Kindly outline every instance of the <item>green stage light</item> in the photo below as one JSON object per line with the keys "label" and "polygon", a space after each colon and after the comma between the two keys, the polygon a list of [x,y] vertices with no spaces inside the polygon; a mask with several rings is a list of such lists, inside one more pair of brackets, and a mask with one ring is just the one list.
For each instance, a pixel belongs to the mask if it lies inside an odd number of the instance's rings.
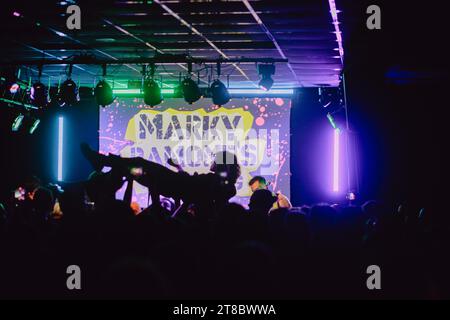
{"label": "green stage light", "polygon": [[[231,95],[240,96],[290,96],[294,94],[294,89],[285,88],[279,89],[271,89],[269,92],[261,89],[249,88],[236,88],[232,89],[227,89]],[[143,96],[141,89],[125,89],[120,88],[116,89],[113,89],[113,94],[118,97],[123,96],[128,96],[139,97]],[[173,95],[175,98],[177,88],[161,88],[161,93],[165,95]],[[180,98],[183,96],[181,94]]]}
{"label": "green stage light", "polygon": [[98,105],[103,106],[103,107],[109,105],[113,102],[115,98],[113,94],[113,91],[111,87],[105,80],[100,80],[102,81],[99,81],[94,90],[94,94]]}
{"label": "green stage light", "polygon": [[327,117],[331,125],[334,129],[338,129],[338,127],[333,116],[329,113],[328,112]]}
{"label": "green stage light", "polygon": [[12,125],[12,128],[11,128],[13,132],[17,132],[20,128],[22,124],[24,119],[24,115],[23,114],[19,114],[15,119]]}
{"label": "green stage light", "polygon": [[35,132],[41,121],[40,119],[35,119],[29,131],[29,134],[33,134]]}
{"label": "green stage light", "polygon": [[163,101],[163,97],[160,86],[158,84],[155,80],[151,79],[148,79],[144,81],[143,91],[144,93],[144,102],[148,105],[152,107],[153,107],[159,104]]}
{"label": "green stage light", "polygon": [[27,109],[39,109],[35,106],[23,103],[19,101],[12,100],[3,98],[0,98],[0,102],[4,102],[7,106],[10,106],[15,105],[23,107]]}
{"label": "green stage light", "polygon": [[[143,93],[141,89],[113,89],[113,94],[117,96],[127,96],[125,95],[139,96],[143,95]],[[163,94],[167,94],[169,95],[174,94],[174,89],[172,88],[168,88],[166,89],[161,89],[161,93]]]}

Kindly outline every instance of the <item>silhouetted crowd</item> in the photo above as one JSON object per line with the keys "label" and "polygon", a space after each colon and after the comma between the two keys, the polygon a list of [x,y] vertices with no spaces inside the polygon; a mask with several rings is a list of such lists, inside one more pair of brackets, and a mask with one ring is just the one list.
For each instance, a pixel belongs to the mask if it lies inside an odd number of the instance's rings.
{"label": "silhouetted crowd", "polygon": [[[189,206],[174,215],[174,206],[154,205],[141,211],[133,209],[127,201],[116,200],[114,192],[106,192],[112,185],[107,175],[96,174],[86,182],[66,185],[61,188],[54,185],[44,185],[37,179],[31,179],[24,187],[13,194],[10,202],[0,207],[0,296],[4,298],[103,298],[188,299],[246,299],[376,298],[444,298],[447,293],[446,265],[440,262],[439,257],[445,255],[439,233],[434,232],[428,210],[413,207],[388,205],[371,200],[360,206],[319,204],[308,206],[270,210],[255,205],[251,211],[235,203],[227,203],[201,215]],[[67,266],[78,265],[81,271],[81,290],[68,290],[66,283],[68,277]],[[381,273],[381,290],[369,290],[367,286],[367,268],[372,265],[380,266]]]}

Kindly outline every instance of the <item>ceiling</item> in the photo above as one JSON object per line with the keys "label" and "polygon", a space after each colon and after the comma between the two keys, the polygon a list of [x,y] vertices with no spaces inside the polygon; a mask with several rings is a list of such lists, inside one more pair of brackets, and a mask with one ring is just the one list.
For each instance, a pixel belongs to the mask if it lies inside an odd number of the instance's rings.
{"label": "ceiling", "polygon": [[[337,86],[342,67],[335,30],[328,0],[182,0],[126,1],[111,0],[69,1],[9,1],[2,1],[3,12],[1,30],[2,49],[0,59],[2,63],[19,60],[66,59],[81,53],[92,54],[101,59],[114,59],[152,57],[156,54],[189,54],[194,57],[218,58],[222,57],[235,58],[287,58],[290,63],[277,63],[274,88]],[[257,84],[259,77],[254,63],[224,64],[222,72],[225,80],[228,75],[231,88],[253,88]],[[108,76],[115,81],[117,87],[125,87],[128,80],[140,79],[141,65],[115,65],[108,67]],[[90,85],[102,75],[101,67],[93,65],[80,65],[74,67],[72,77],[83,85]],[[158,66],[156,71],[165,83],[177,83],[180,72],[186,72],[186,66],[182,64]],[[69,31],[66,26],[66,8],[70,3],[79,5],[81,9],[81,30]],[[61,65],[44,66],[43,79],[49,77],[53,83],[66,76],[67,66]],[[37,77],[37,66],[21,68],[22,78]],[[209,80],[205,69],[199,73],[205,83]],[[195,70],[203,67],[194,65]]]}

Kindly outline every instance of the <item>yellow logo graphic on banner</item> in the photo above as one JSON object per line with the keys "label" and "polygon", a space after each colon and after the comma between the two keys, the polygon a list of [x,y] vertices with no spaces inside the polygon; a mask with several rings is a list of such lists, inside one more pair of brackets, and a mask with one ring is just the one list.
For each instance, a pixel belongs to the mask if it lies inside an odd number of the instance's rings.
{"label": "yellow logo graphic on banner", "polygon": [[[229,109],[222,107],[222,108],[209,112],[201,108],[189,111],[182,111],[171,108],[163,111],[153,110],[142,110],[129,121],[125,138],[134,143],[126,147],[121,151],[121,157],[139,157],[166,165],[167,159],[171,158],[175,160],[189,173],[208,173],[214,154],[219,151],[225,150],[235,153],[241,166],[242,177],[237,186],[239,196],[251,196],[247,183],[251,177],[250,173],[257,170],[261,166],[267,146],[267,136],[258,135],[252,128],[254,121],[253,115],[242,108]],[[136,193],[146,192],[146,189],[137,188]]]}

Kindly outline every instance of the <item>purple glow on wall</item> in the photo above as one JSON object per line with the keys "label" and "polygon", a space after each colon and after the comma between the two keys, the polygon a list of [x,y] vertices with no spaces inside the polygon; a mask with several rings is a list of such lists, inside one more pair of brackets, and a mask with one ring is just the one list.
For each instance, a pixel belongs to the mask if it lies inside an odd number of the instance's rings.
{"label": "purple glow on wall", "polygon": [[334,129],[334,138],[333,159],[333,192],[339,192],[339,182],[340,172],[339,168],[340,164],[340,132],[339,128],[335,128],[337,129]]}

